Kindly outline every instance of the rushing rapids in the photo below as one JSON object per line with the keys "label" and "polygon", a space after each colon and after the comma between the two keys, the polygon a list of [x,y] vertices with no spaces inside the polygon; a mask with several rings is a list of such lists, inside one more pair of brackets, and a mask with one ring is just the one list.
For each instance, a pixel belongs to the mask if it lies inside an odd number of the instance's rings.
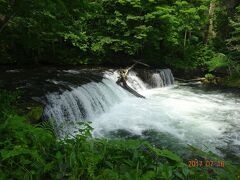
{"label": "rushing rapids", "polygon": [[[240,99],[231,94],[227,94],[216,92],[206,92],[202,90],[188,86],[174,85],[174,79],[170,69],[165,69],[145,72],[131,71],[129,75],[127,82],[131,88],[144,95],[146,99],[137,98],[116,84],[119,72],[112,70],[105,71],[101,81],[91,81],[79,86],[73,86],[69,85],[69,89],[65,90],[61,93],[50,93],[46,95],[45,119],[53,119],[55,130],[59,137],[73,136],[78,133],[81,126],[79,123],[83,121],[92,121],[93,137],[119,137],[119,133],[124,137],[135,136],[148,138],[150,132],[155,132],[152,138],[159,137],[154,141],[162,145],[167,144],[175,143],[176,149],[181,145],[187,144],[191,144],[207,151],[212,151],[219,154],[229,153],[239,155],[240,151],[240,111],[239,107],[240,103]],[[77,72],[67,72],[77,75]]]}
{"label": "rushing rapids", "polygon": [[[130,98],[133,96],[122,88],[116,84],[117,79],[119,75],[118,71],[104,71],[104,76],[102,82],[91,82],[78,87],[71,87],[70,85],[70,90],[65,90],[62,94],[56,93],[51,93],[46,96],[47,101],[47,105],[45,109],[44,119],[54,119],[55,129],[59,136],[63,136],[67,133],[73,135],[77,131],[79,122],[86,120],[91,120],[110,110],[112,106],[123,101],[124,98]],[[127,82],[129,86],[137,91],[141,91],[146,90],[150,87],[161,87],[171,85],[173,85],[174,79],[172,74],[169,69],[163,69],[153,73],[150,82],[150,84],[146,84],[137,76],[136,72],[132,71],[129,74]],[[67,71],[70,73],[77,74],[77,71]],[[62,82],[52,82],[56,84]],[[67,126],[71,124],[71,128]]]}

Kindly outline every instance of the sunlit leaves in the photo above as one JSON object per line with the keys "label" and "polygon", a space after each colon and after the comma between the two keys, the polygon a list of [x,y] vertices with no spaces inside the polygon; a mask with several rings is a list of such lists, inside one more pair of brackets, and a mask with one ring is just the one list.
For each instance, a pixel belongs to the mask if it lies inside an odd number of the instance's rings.
{"label": "sunlit leaves", "polygon": [[[166,60],[169,54],[185,59],[186,51],[194,50],[197,45],[203,43],[206,29],[208,25],[208,10],[210,1],[202,0],[195,0],[193,1],[185,0],[96,0],[91,1],[85,0],[66,1],[60,0],[41,0],[37,1],[25,0],[11,1],[16,3],[12,4],[9,1],[0,0],[0,22],[13,13],[13,17],[5,27],[3,33],[0,34],[1,38],[1,54],[5,57],[19,56],[20,53],[22,57],[16,59],[27,59],[24,57],[29,57],[30,64],[34,59],[45,61],[52,58],[55,64],[59,62],[74,64],[82,63],[86,64],[91,62],[100,62],[96,59],[110,59],[111,56],[127,57],[132,58],[132,56],[148,59],[154,59],[156,64],[161,64],[164,58],[170,65],[174,60]],[[229,40],[230,48],[239,49],[237,35]],[[236,30],[233,34],[239,30],[234,24]]]}
{"label": "sunlit leaves", "polygon": [[227,56],[221,53],[217,53],[219,54],[215,54],[215,56],[209,61],[205,63],[209,66],[208,67],[209,71],[213,71],[218,68],[224,67],[228,67],[230,64],[230,62]]}
{"label": "sunlit leaves", "polygon": [[74,47],[75,46],[78,47],[80,50],[85,51],[87,50],[88,46],[87,42],[88,38],[89,37],[87,37],[85,32],[81,32],[77,34],[71,33],[64,33],[63,36],[66,41],[70,41]]}
{"label": "sunlit leaves", "polygon": [[118,0],[119,3],[125,5],[126,4],[130,4],[132,7],[137,8],[141,8],[141,0]]}

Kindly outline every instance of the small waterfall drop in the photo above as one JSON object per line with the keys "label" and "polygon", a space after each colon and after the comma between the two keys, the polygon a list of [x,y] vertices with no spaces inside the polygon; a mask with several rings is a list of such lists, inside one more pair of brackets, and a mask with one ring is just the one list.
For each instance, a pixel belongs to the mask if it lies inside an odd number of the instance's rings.
{"label": "small waterfall drop", "polygon": [[150,83],[152,87],[162,87],[172,85],[174,84],[174,78],[172,73],[170,69],[164,69],[160,70],[157,70],[154,74],[153,72],[152,76],[150,80]]}
{"label": "small waterfall drop", "polygon": [[[99,83],[94,82],[88,83],[77,88],[74,88],[70,91],[65,91],[63,94],[53,93],[46,96],[48,102],[46,103],[48,104],[45,108],[44,119],[53,119],[54,121],[55,130],[57,131],[61,129],[65,126],[69,126],[69,122],[71,122],[72,129],[76,130],[79,122],[84,121],[89,121],[93,118],[105,112],[111,108],[115,104],[121,101],[123,98],[131,96],[131,95],[112,81],[108,79],[104,79]],[[64,127],[64,133],[73,134],[71,128],[66,129]],[[62,133],[57,132],[60,137]]]}
{"label": "small waterfall drop", "polygon": [[156,73],[154,73],[151,78],[152,82],[151,80],[151,85],[154,87],[163,87],[164,85],[163,80],[161,78],[160,74]]}
{"label": "small waterfall drop", "polygon": [[162,70],[158,70],[158,72],[160,76],[163,81],[163,86],[167,86],[175,84],[174,83],[174,77],[170,69],[164,69]]}
{"label": "small waterfall drop", "polygon": [[[78,87],[69,87],[71,90],[67,90],[60,94],[58,93],[51,93],[46,96],[47,101],[47,105],[45,108],[44,119],[54,119],[54,126],[59,136],[65,136],[65,134],[69,134],[73,135],[76,130],[77,132],[78,123],[82,121],[90,121],[94,119],[100,115],[105,113],[111,109],[114,105],[122,102],[124,98],[135,98],[134,96],[124,89],[116,84],[116,82],[119,76],[118,71],[111,70],[104,72],[102,82],[92,82],[82,85]],[[151,80],[154,84],[154,87],[161,87],[167,85],[171,85],[173,82],[173,77],[170,70],[159,70],[153,74]],[[131,71],[128,76],[127,82],[129,86],[137,91],[143,91],[147,90],[148,85],[140,78],[139,78],[137,72]]]}

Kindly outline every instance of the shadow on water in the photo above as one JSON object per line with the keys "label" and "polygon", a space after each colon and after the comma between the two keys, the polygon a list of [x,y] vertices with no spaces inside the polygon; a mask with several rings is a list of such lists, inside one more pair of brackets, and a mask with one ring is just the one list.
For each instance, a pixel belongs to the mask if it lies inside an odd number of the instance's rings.
{"label": "shadow on water", "polygon": [[[180,156],[181,158],[187,162],[189,160],[202,158],[195,154],[195,152],[191,149],[192,145],[190,143],[189,145],[168,133],[158,132],[154,130],[146,130],[141,134],[143,135],[138,135],[134,134],[129,131],[122,129],[120,129],[115,131],[109,132],[106,136],[107,138],[114,139],[118,139],[139,140],[143,140],[148,142],[154,146],[160,149],[167,150],[174,152]],[[229,160],[233,162],[235,164],[240,164],[240,157],[236,155],[236,151],[239,151],[240,146],[235,146],[236,149],[233,149],[234,146],[230,145],[223,148],[224,147],[217,147],[218,150],[224,154],[224,156],[219,156],[225,159],[223,160]],[[208,150],[208,146],[203,149],[198,150],[203,151],[211,154],[212,153],[214,157],[216,155],[215,154]],[[193,146],[194,148],[198,149],[198,148]]]}
{"label": "shadow on water", "polygon": [[0,87],[5,89],[14,91],[16,90],[20,91],[22,95],[22,99],[25,101],[29,101],[31,99],[38,101],[44,102],[44,95],[54,92],[58,93],[62,93],[67,90],[71,90],[73,87],[77,87],[82,85],[93,81],[96,82],[101,82],[103,77],[101,69],[69,69],[65,68],[43,67],[39,67],[20,69],[13,69],[15,68],[10,69],[5,67],[0,67]]}

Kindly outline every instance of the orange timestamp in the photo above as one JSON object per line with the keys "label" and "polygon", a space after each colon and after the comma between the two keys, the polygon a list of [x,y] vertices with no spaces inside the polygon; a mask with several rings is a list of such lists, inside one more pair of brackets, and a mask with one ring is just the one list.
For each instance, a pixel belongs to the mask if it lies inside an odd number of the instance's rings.
{"label": "orange timestamp", "polygon": [[188,166],[189,168],[200,167],[217,167],[224,168],[224,160],[212,161],[214,160],[201,160],[196,159],[192,160],[189,160],[188,162]]}

